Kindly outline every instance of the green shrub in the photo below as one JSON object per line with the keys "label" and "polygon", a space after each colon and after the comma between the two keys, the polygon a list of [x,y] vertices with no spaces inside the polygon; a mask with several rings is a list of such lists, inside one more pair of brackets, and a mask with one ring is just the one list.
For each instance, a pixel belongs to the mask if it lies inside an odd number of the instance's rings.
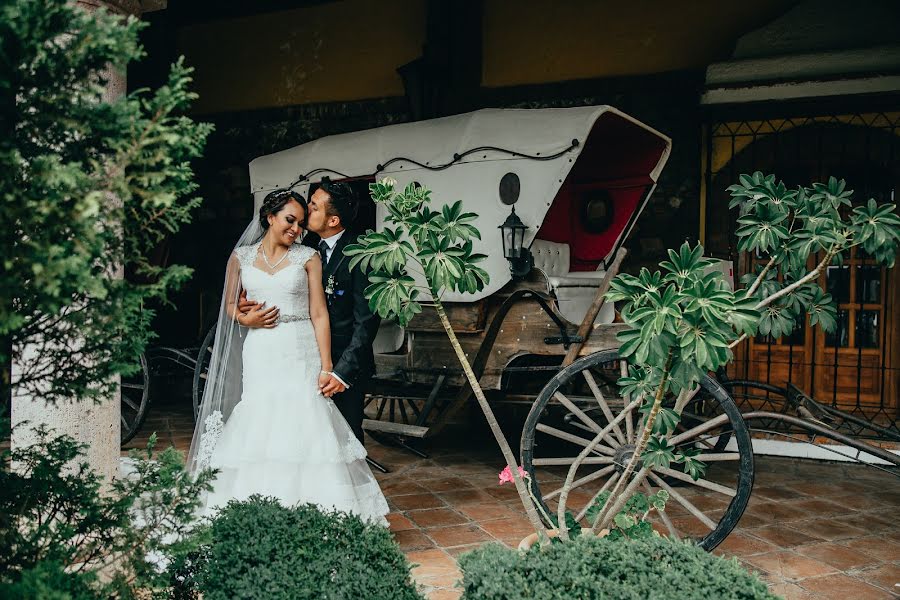
{"label": "green shrub", "polygon": [[385,527],[366,524],[357,516],[339,512],[322,512],[311,504],[290,508],[283,507],[273,498],[254,496],[245,502],[231,501],[214,520],[210,529],[210,546],[198,581],[204,600],[217,600],[245,598],[288,599],[421,599],[410,579],[408,562]]}
{"label": "green shrub", "polygon": [[726,600],[731,599],[771,599],[776,597],[769,593],[764,583],[740,567],[736,561],[710,555],[694,545],[658,537],[631,541],[579,537],[567,544],[555,544],[543,549],[535,547],[526,554],[497,545],[486,545],[460,557],[464,589],[463,600],[566,599],[645,600],[681,598]]}
{"label": "green shrub", "polygon": [[[121,72],[144,55],[138,36],[146,23],[102,10],[88,11],[82,6],[98,3],[63,0],[6,0],[0,3],[0,118],[0,290],[0,371],[7,370],[0,381],[17,395],[32,396],[50,403],[118,397],[118,376],[137,372],[140,356],[153,335],[153,311],[187,279],[191,270],[181,265],[160,266],[158,258],[161,244],[190,220],[200,201],[190,196],[196,188],[191,162],[200,156],[212,125],[195,123],[185,115],[196,96],[188,88],[192,72],[180,60],[172,66],[165,84],[154,91],[139,89],[115,101],[104,102],[105,71],[110,67]],[[125,278],[110,277],[121,268]],[[8,370],[14,361],[16,368],[12,377]]]}
{"label": "green shrub", "polygon": [[48,560],[42,560],[35,565],[20,572],[16,581],[12,582],[0,581],[0,597],[21,600],[95,600],[101,596],[97,593],[97,577],[93,572],[83,573],[68,569],[59,562]]}
{"label": "green shrub", "polygon": [[132,469],[129,475],[107,483],[83,461],[85,446],[66,435],[54,435],[45,425],[34,428],[34,445],[0,450],[0,597],[49,600],[127,599],[168,596],[171,576],[163,566],[183,564],[184,557],[195,550],[196,513],[202,492],[209,489],[214,472],[205,470],[193,477],[185,470],[181,454],[173,448],[154,453],[155,434],[144,452],[131,451]]}

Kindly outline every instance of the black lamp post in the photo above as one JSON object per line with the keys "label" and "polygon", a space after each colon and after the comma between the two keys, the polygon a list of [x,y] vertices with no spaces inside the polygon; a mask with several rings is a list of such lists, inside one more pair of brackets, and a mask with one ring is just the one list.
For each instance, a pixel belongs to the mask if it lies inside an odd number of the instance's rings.
{"label": "black lamp post", "polygon": [[524,236],[528,228],[515,213],[514,207],[512,207],[511,213],[500,227],[501,231],[504,257],[510,262],[510,271],[514,278],[524,278],[531,270],[533,266],[533,258],[529,249],[524,246]]}

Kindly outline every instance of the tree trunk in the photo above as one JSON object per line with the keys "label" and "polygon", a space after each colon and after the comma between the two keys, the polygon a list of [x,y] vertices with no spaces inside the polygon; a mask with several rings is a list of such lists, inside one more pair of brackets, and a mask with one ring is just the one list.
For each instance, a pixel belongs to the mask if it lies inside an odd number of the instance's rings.
{"label": "tree trunk", "polygon": [[470,385],[513,476],[515,486],[525,509],[528,518],[537,533],[542,544],[548,539],[543,525],[528,492],[525,481],[518,475],[518,462],[511,448],[507,442],[491,408],[486,399],[483,391],[461,347],[437,294],[433,293],[436,311],[445,330]]}
{"label": "tree trunk", "polygon": [[[579,454],[571,465],[561,491],[558,503],[558,521],[562,524],[565,520],[565,512],[567,500],[573,483],[576,472],[583,462],[609,432],[620,422],[624,419],[627,414],[630,419],[629,412],[633,409],[638,407],[641,400],[639,399],[633,401],[622,410],[619,415],[612,420],[606,427],[602,429],[584,449]],[[559,538],[566,542],[570,539],[566,528],[560,527],[559,532]]]}
{"label": "tree trunk", "polygon": [[598,525],[601,529],[607,526],[616,513],[627,500],[626,491],[635,488],[629,484],[625,491],[619,492],[623,484],[627,484],[630,477],[639,461],[652,433],[653,424],[660,409],[665,394],[669,372],[673,361],[674,349],[670,348],[659,387],[657,391],[654,403],[648,416],[640,439],[628,464],[622,475],[616,483],[603,510],[591,527],[592,534]]}

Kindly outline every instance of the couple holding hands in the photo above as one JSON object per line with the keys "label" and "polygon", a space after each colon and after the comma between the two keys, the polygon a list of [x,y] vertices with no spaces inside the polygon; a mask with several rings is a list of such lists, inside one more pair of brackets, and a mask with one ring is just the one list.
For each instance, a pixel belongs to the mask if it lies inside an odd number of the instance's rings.
{"label": "couple holding hands", "polygon": [[307,200],[293,190],[276,190],[265,197],[257,218],[248,226],[229,258],[215,342],[188,463],[192,471],[211,466],[220,472],[205,502],[205,512],[212,513],[232,499],[243,500],[254,494],[275,497],[287,506],[310,502],[324,508],[352,512],[369,521],[386,524],[387,503],[367,463],[362,426],[366,382],[375,369],[372,346],[379,323],[363,294],[369,282],[361,269],[350,270],[342,250],[355,239],[351,230],[358,211],[358,202],[348,184],[323,181]]}

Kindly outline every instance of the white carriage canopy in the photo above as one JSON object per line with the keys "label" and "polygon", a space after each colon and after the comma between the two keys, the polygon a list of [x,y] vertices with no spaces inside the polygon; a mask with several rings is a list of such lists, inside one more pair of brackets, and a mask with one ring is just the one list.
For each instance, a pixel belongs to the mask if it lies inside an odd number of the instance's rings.
{"label": "white carriage canopy", "polygon": [[[443,300],[469,302],[491,295],[510,281],[509,263],[503,256],[499,226],[510,213],[512,199],[516,213],[528,227],[525,243],[539,242],[533,246],[537,265],[560,283],[596,278],[627,235],[643,209],[670,154],[671,139],[608,105],[557,109],[488,109],[437,119],[395,125],[326,137],[254,160],[249,164],[251,187],[257,207],[272,189],[291,187],[307,197],[311,185],[316,185],[321,179],[371,181],[390,175],[402,186],[414,181],[431,189],[434,206],[463,200],[464,210],[477,213],[482,239],[474,249],[489,256],[482,265],[490,273],[490,283],[480,294],[447,293]],[[518,198],[500,194],[500,180],[511,172],[518,183]],[[374,222],[363,226],[383,228],[384,210],[379,206]]]}

